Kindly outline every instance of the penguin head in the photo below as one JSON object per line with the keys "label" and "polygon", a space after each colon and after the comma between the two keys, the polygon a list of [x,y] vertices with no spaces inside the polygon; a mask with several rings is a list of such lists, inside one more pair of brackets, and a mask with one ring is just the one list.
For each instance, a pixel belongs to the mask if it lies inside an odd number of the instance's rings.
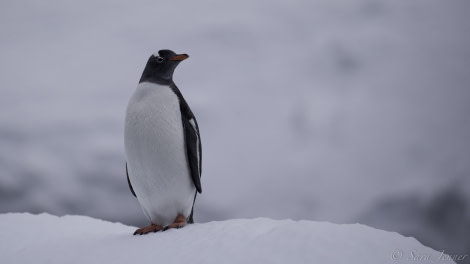
{"label": "penguin head", "polygon": [[177,54],[170,50],[160,50],[159,52],[152,55],[150,57],[148,60],[139,83],[144,82],[152,82],[165,85],[171,85],[172,81],[173,74],[176,67],[181,61],[189,57],[187,54]]}

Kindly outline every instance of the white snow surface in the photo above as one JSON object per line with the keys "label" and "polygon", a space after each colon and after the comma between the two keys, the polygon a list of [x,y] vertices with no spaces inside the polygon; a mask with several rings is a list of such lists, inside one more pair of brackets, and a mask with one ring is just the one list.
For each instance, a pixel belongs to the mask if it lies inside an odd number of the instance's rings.
{"label": "white snow surface", "polygon": [[358,224],[335,224],[324,222],[281,220],[274,220],[266,218],[228,220],[189,225],[181,229],[140,236],[132,236],[135,227],[100,220],[84,216],[68,216],[59,217],[44,213],[37,215],[26,213],[11,213],[0,215],[0,226],[2,230],[0,241],[0,263],[127,263],[288,263],[362,263],[417,263],[416,257],[419,257],[418,263],[455,263],[450,259],[442,260],[442,253],[421,245],[418,241],[412,238]]}

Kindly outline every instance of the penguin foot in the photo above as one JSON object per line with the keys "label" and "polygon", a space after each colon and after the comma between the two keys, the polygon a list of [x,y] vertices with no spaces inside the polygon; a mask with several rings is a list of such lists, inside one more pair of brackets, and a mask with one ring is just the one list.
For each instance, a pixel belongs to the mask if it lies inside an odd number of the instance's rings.
{"label": "penguin foot", "polygon": [[179,214],[175,219],[173,223],[169,225],[163,227],[162,231],[166,231],[166,230],[175,228],[178,229],[184,227],[186,224],[186,218],[181,214]]}
{"label": "penguin foot", "polygon": [[152,223],[152,224],[146,227],[140,228],[135,231],[133,235],[141,235],[146,234],[152,232],[164,231],[164,227]]}

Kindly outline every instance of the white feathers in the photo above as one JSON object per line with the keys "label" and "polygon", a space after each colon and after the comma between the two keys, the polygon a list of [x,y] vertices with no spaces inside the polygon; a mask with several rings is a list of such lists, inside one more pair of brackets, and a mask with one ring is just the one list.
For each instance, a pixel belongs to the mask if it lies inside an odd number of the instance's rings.
{"label": "white feathers", "polygon": [[182,123],[179,102],[175,93],[167,86],[144,82],[139,84],[129,102],[126,115],[125,128],[125,150],[129,172],[130,181],[145,214],[152,223],[162,225],[171,224],[178,214],[182,214],[186,217],[190,215],[195,192],[195,188],[190,176],[186,156]]}
{"label": "white feathers", "polygon": [[193,119],[192,117],[189,121],[195,131],[197,131],[197,127],[195,121],[194,117]]}

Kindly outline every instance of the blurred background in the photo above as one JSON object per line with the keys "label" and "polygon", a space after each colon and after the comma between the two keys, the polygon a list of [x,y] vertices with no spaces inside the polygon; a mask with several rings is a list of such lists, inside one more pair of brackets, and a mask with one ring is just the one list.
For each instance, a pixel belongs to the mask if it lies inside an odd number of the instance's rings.
{"label": "blurred background", "polygon": [[302,219],[340,223],[359,223],[415,237],[423,244],[445,253],[470,254],[470,0],[377,1],[373,0],[261,1],[242,0],[229,2],[211,1],[0,1],[0,213],[21,212],[86,215],[136,226],[146,225],[147,221],[127,186],[123,145],[123,129],[126,106],[149,56],[164,47],[191,56],[176,69],[174,79],[199,120],[203,145],[203,192],[196,201],[195,220],[199,222],[237,218],[269,217],[276,219]]}

